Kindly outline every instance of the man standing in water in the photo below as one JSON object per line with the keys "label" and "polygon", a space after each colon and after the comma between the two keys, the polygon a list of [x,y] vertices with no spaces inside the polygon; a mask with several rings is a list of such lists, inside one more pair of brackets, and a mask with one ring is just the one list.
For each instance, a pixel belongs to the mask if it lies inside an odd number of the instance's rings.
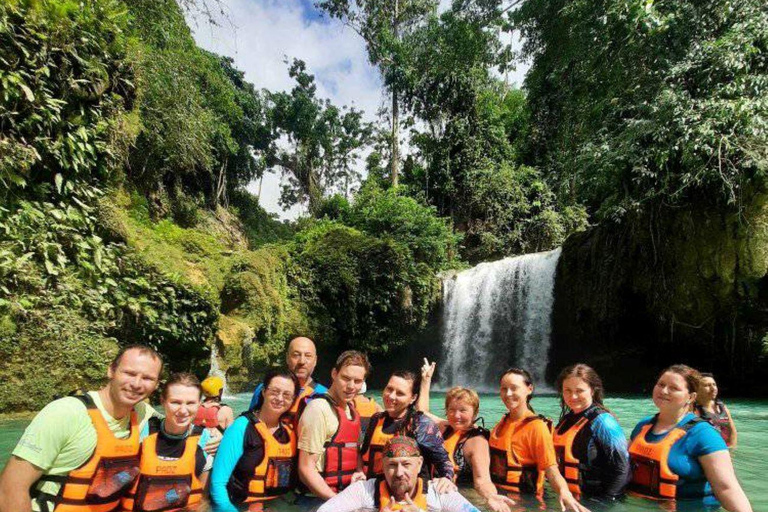
{"label": "man standing in water", "polygon": [[370,369],[370,365],[366,355],[357,351],[352,350],[344,352],[339,356],[331,373],[332,383],[328,393],[309,402],[299,421],[299,431],[298,448],[299,452],[298,471],[301,482],[316,497],[324,500],[332,497],[349,485],[356,478],[365,478],[362,473],[355,475],[358,461],[358,448],[357,444],[361,430],[360,416],[354,406],[354,399],[359,393]]}
{"label": "man standing in water", "polygon": [[[328,390],[326,387],[312,380],[312,374],[317,363],[317,356],[315,344],[310,338],[304,337],[298,337],[291,340],[286,351],[286,363],[287,367],[298,379],[301,387],[299,396],[295,402],[290,412],[296,414],[298,410],[300,403],[303,399],[314,394],[325,394]],[[256,388],[254,392],[249,406],[249,410],[253,409],[257,402],[262,390],[261,382]]]}
{"label": "man standing in water", "polygon": [[424,462],[415,439],[405,436],[395,436],[385,443],[382,462],[384,474],[382,478],[375,478],[356,482],[325,503],[317,512],[350,512],[363,509],[384,511],[401,510],[405,512],[437,511],[450,512],[480,512],[456,491],[441,494],[424,479],[418,476]]}
{"label": "man standing in water", "polygon": [[139,439],[141,429],[155,411],[143,401],[156,389],[163,362],[157,352],[147,346],[133,345],[121,350],[109,366],[107,373],[109,381],[102,389],[53,401],[41,410],[26,429],[0,477],[0,512],[19,512],[63,510],[70,512],[101,510],[111,510],[110,505],[116,507],[139,473]]}

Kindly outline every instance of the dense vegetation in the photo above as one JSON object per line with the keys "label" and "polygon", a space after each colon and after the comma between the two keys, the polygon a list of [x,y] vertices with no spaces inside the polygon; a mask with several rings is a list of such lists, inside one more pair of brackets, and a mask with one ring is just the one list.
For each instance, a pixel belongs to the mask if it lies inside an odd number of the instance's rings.
{"label": "dense vegetation", "polygon": [[[285,63],[294,85],[290,91],[257,90],[231,60],[197,48],[178,4],[172,0],[8,0],[0,6],[0,374],[10,387],[0,400],[0,410],[31,409],[72,388],[93,385],[119,343],[150,342],[168,358],[170,368],[204,372],[214,348],[234,390],[249,385],[265,367],[278,363],[284,342],[294,334],[309,334],[330,348],[358,347],[383,355],[408,341],[425,324],[440,296],[438,272],[468,263],[555,247],[590,223],[624,226],[620,240],[601,234],[599,244],[632,258],[642,236],[631,234],[647,227],[653,249],[632,272],[651,274],[658,258],[672,261],[688,247],[679,238],[681,218],[705,211],[729,226],[717,236],[733,255],[711,269],[701,289],[734,300],[693,307],[686,272],[703,268],[697,255],[665,268],[684,276],[668,288],[639,283],[655,319],[686,324],[686,318],[750,314],[738,337],[740,360],[758,359],[765,328],[758,318],[765,289],[759,246],[732,241],[762,235],[737,223],[761,218],[768,151],[768,8],[758,0],[666,3],[586,0],[543,2],[458,1],[441,14],[433,1],[352,2],[337,0],[318,1],[318,9],[356,29],[365,43],[371,61],[379,69],[391,102],[379,121],[318,96],[314,76],[301,59]],[[283,175],[282,205],[304,204],[309,215],[292,223],[278,222],[245,187],[267,172]],[[526,37],[522,55],[533,63],[523,92],[498,78],[519,59],[499,36],[516,28]],[[726,324],[713,319],[707,334],[717,339]],[[664,238],[676,253],[655,250]],[[690,254],[713,254],[699,247]]]}

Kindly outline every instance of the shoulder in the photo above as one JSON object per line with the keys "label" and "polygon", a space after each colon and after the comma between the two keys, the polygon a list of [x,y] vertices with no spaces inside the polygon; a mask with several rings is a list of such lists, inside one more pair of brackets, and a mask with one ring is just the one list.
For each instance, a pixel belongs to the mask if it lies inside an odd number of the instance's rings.
{"label": "shoulder", "polygon": [[159,417],[160,415],[148,402],[142,401],[134,406],[134,411],[136,412],[138,421],[140,425],[142,425],[147,422],[153,417]]}
{"label": "shoulder", "polygon": [[299,420],[302,429],[318,427],[332,418],[336,417],[335,412],[328,400],[319,397],[308,402]]}
{"label": "shoulder", "polygon": [[638,435],[643,427],[649,424],[653,421],[654,416],[653,415],[645,418],[638,422],[636,426],[634,427],[630,437],[633,439]]}
{"label": "shoulder", "polygon": [[314,391],[317,394],[323,394],[328,392],[328,388],[322,384],[315,382]]}
{"label": "shoulder", "polygon": [[705,421],[697,421],[690,429],[686,437],[686,443],[690,448],[691,454],[695,456],[700,456],[728,449],[726,444],[719,432],[709,423]]}

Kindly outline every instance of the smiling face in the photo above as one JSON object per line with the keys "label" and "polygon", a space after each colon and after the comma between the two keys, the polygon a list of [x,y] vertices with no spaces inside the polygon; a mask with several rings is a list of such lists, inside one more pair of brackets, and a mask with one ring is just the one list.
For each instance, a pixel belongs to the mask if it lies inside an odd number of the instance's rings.
{"label": "smiling face", "polygon": [[661,375],[656,384],[653,391],[653,401],[657,408],[662,412],[667,412],[673,414],[679,414],[689,409],[691,403],[695,400],[696,394],[689,392],[685,378],[681,375],[671,372],[666,372]]}
{"label": "smiling face", "polygon": [[279,416],[288,411],[293,404],[296,395],[296,391],[294,381],[289,378],[280,376],[274,376],[262,390],[264,400],[261,409],[266,412],[275,414],[273,416]]}
{"label": "smiling face", "polygon": [[187,431],[195,417],[201,402],[201,394],[199,388],[178,383],[170,385],[166,390],[162,403],[165,413],[165,424],[166,430],[170,433],[181,433]]}
{"label": "smiling face", "polygon": [[446,409],[446,417],[451,427],[455,430],[460,431],[469,430],[473,425],[477,413],[472,405],[465,400],[458,398],[456,398],[449,403]]}
{"label": "smiling face", "polygon": [[396,501],[404,501],[406,496],[410,496],[414,490],[418,481],[418,476],[423,463],[423,457],[383,457],[383,465],[384,477],[388,485],[391,494]]}
{"label": "smiling face", "polygon": [[289,345],[286,357],[286,361],[288,369],[297,376],[302,386],[311,376],[317,363],[316,347],[314,343],[311,339],[304,337],[300,337],[292,340]]}
{"label": "smiling face", "polygon": [[698,394],[700,401],[708,402],[708,401],[716,399],[718,394],[718,388],[715,380],[711,377],[702,377],[699,384],[698,389]]}
{"label": "smiling face", "polygon": [[332,383],[329,393],[339,402],[349,403],[359,394],[365,380],[366,374],[366,368],[353,364],[349,364],[338,370],[334,369],[331,371]]}
{"label": "smiling face", "polygon": [[389,381],[383,392],[382,397],[384,409],[391,418],[400,418],[406,414],[408,406],[415,402],[418,397],[413,391],[413,384],[411,381],[398,376],[392,376]]}
{"label": "smiling face", "polygon": [[572,411],[577,414],[585,410],[591,406],[593,402],[593,390],[586,381],[578,377],[569,377],[563,381],[561,392],[564,401],[567,406]]}
{"label": "smiling face", "polygon": [[511,413],[515,412],[522,408],[528,409],[527,400],[529,395],[533,394],[533,386],[526,384],[523,376],[515,373],[508,373],[501,379],[500,386],[500,396],[508,411]]}
{"label": "smiling face", "polygon": [[157,388],[162,363],[148,352],[143,352],[137,349],[125,351],[115,368],[109,367],[108,372],[109,381],[108,388],[111,400],[119,408],[132,409],[137,403],[148,397]]}

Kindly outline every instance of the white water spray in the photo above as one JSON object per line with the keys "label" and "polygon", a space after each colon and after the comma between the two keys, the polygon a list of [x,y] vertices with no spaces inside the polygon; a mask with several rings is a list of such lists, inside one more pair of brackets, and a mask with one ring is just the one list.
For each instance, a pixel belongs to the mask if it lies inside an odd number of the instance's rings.
{"label": "white water spray", "polygon": [[536,384],[544,387],[550,340],[555,273],[561,249],[525,255],[482,264],[445,279],[443,285],[444,316],[443,321],[443,360],[441,365],[439,386],[443,388],[460,385],[488,391],[498,389],[498,376],[506,368],[513,365],[527,369],[532,375]]}
{"label": "white water spray", "polygon": [[221,396],[228,395],[227,383],[226,374],[220,367],[218,359],[218,348],[216,343],[213,343],[211,347],[210,364],[210,368],[207,376],[217,376],[221,378],[224,383],[224,387],[223,392]]}

